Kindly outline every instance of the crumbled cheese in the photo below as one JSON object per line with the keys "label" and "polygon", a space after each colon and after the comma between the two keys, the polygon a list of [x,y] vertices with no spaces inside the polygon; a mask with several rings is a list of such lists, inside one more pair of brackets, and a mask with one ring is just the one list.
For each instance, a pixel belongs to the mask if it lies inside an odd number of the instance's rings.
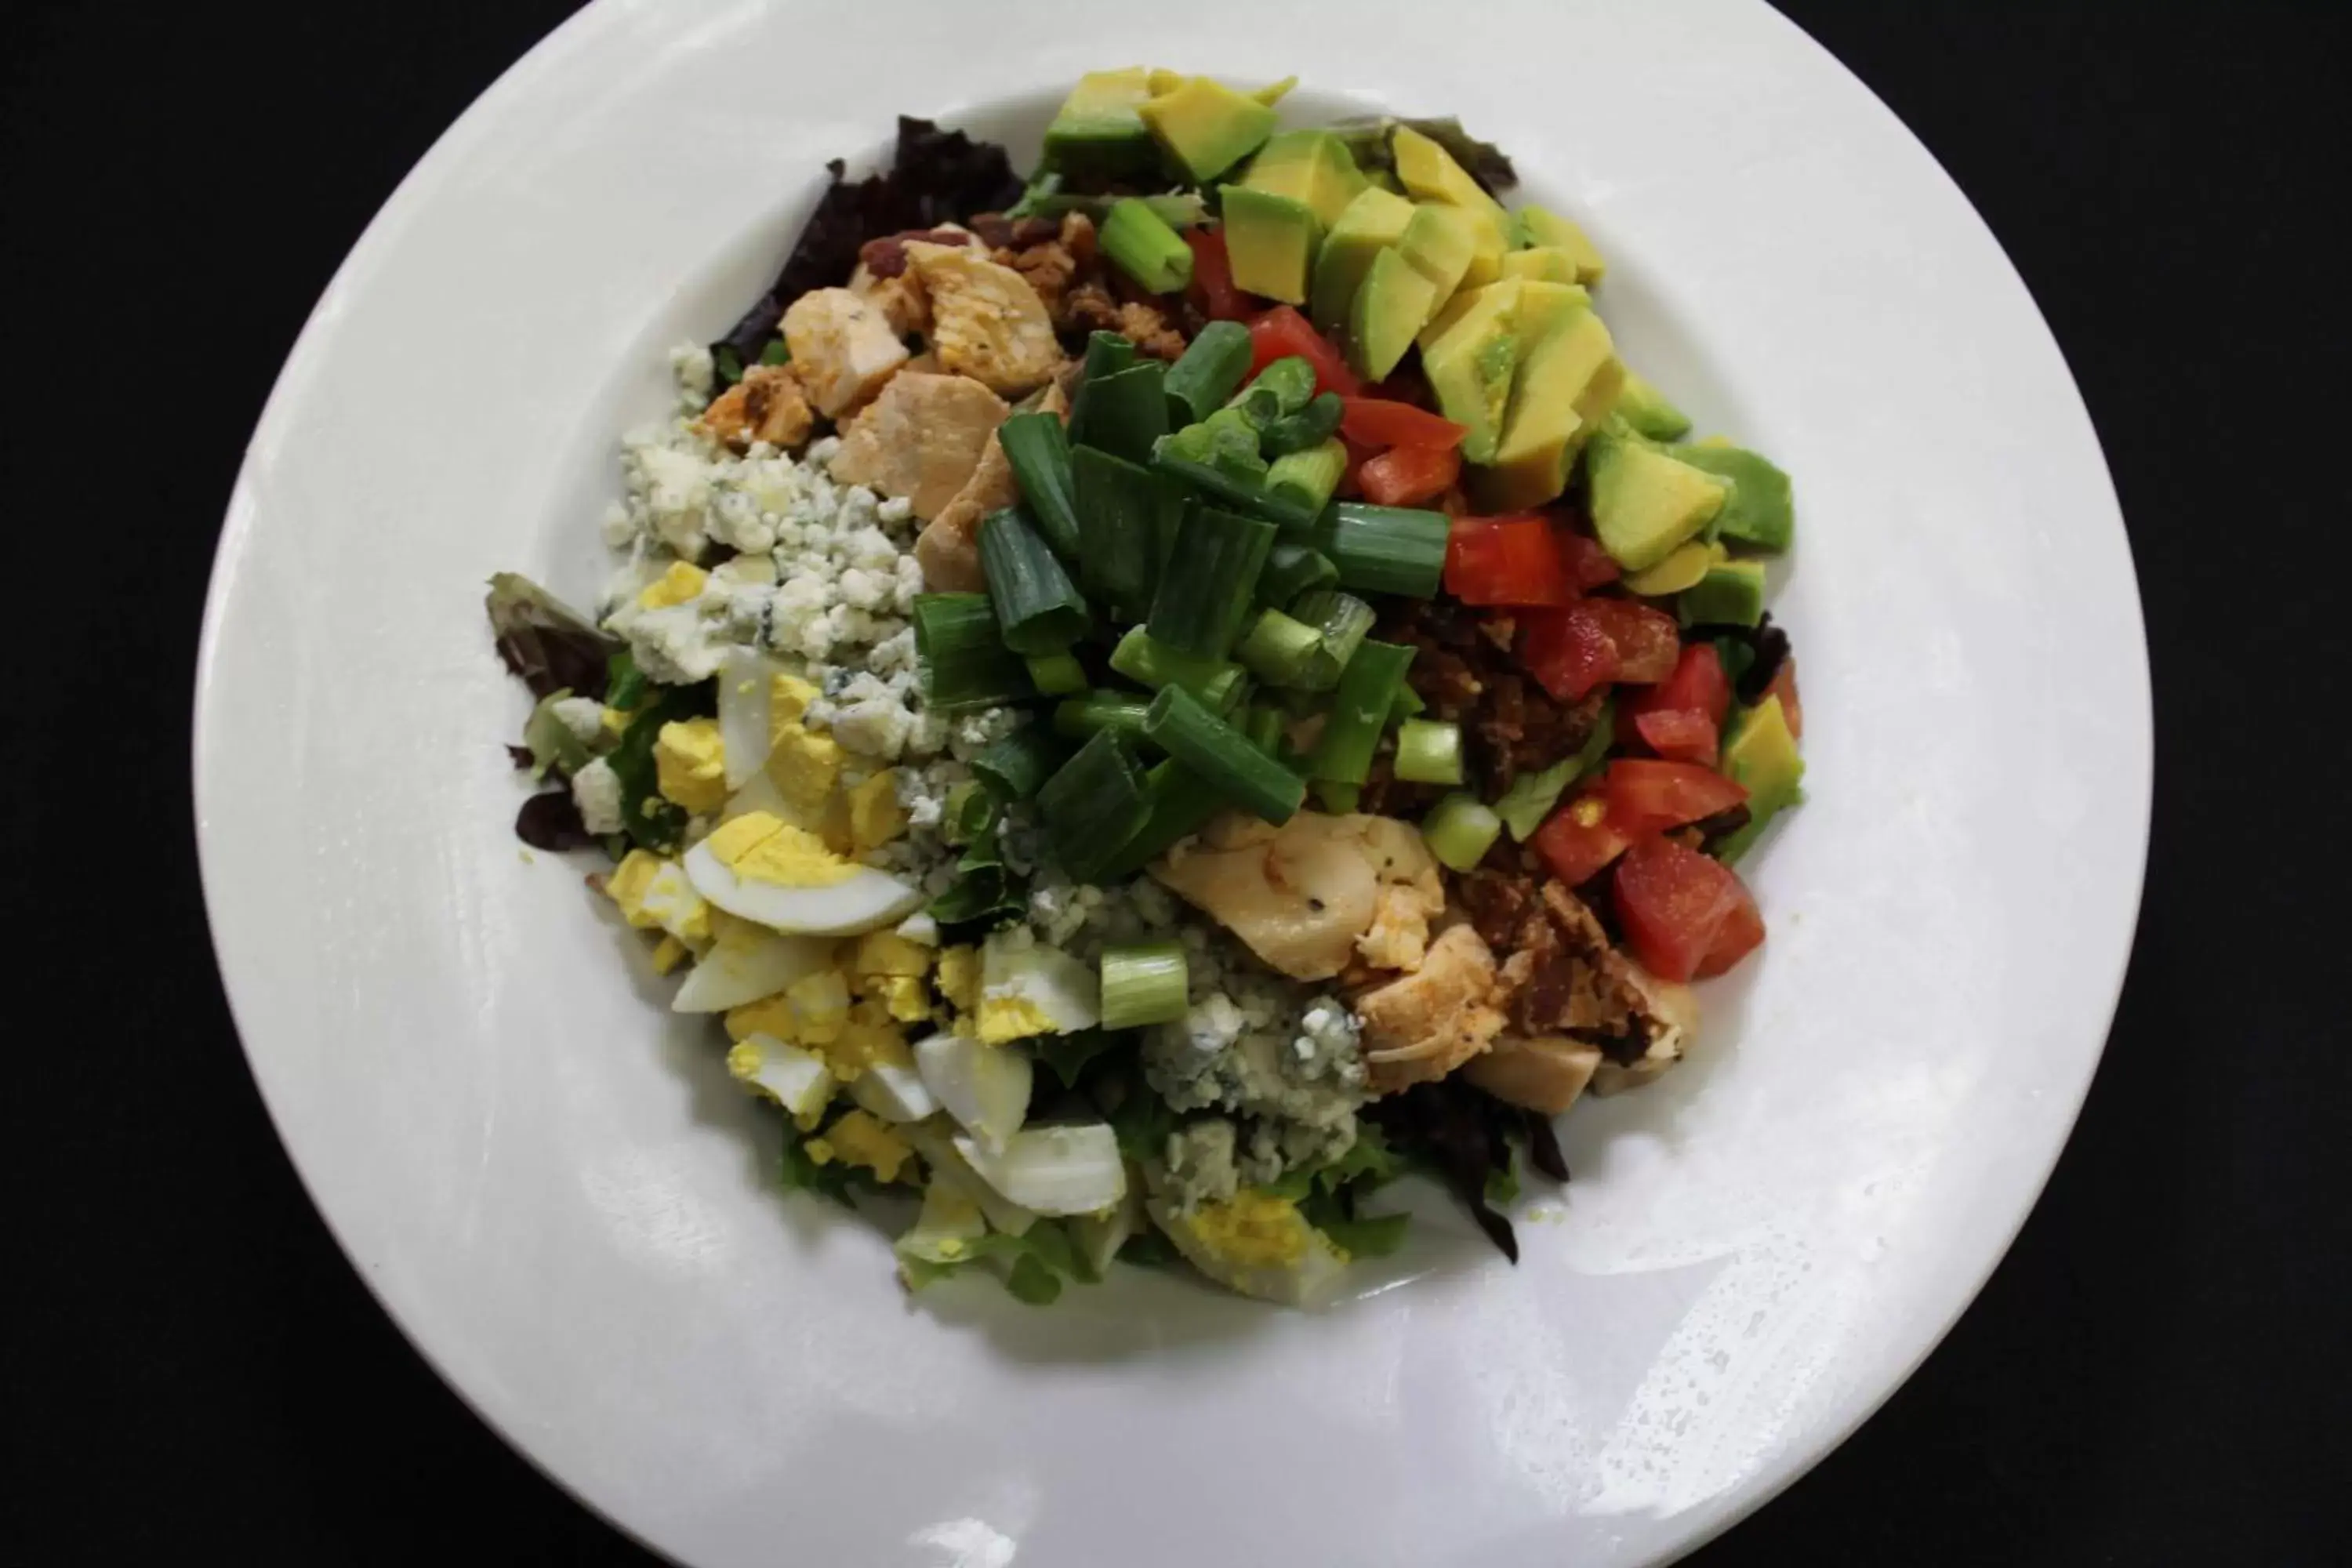
{"label": "crumbled cheese", "polygon": [[621,781],[606,760],[598,757],[579,769],[571,779],[573,801],[587,832],[600,837],[620,832],[624,825]]}
{"label": "crumbled cheese", "polygon": [[583,697],[568,697],[557,700],[552,706],[553,716],[574,740],[584,745],[593,745],[602,739],[604,728],[604,705],[597,699]]}

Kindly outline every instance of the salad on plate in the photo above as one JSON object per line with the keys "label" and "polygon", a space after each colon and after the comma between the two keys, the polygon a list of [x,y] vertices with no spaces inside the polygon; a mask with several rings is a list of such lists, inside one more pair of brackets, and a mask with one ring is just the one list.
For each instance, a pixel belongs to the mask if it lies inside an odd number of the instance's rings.
{"label": "salad on plate", "polygon": [[1567,1180],[1552,1121],[1580,1097],[1647,1083],[1692,1048],[1700,1023],[1691,985],[1742,962],[1767,931],[1736,866],[1802,791],[1796,660],[1765,611],[1766,562],[1792,543],[1790,479],[1760,454],[1708,437],[1622,360],[1597,306],[1606,263],[1578,224],[1541,205],[1506,206],[1512,164],[1449,119],[1283,128],[1285,82],[1256,90],[1139,67],[1087,74],[1063,103],[1025,181],[1001,147],[904,118],[889,169],[853,183],[841,163],[772,288],[717,342],[672,351],[677,407],[621,445],[622,492],[603,524],[619,563],[589,615],[508,574],[488,596],[497,651],[535,698],[513,758],[537,784],[516,824],[528,845],[607,857],[591,879],[684,1013],[711,1016],[731,1074],[777,1112],[783,1183],[898,1218],[898,1268],[909,1289],[976,1269],[1039,1304],[1122,1263],[1189,1267],[1247,1296],[1311,1306],[1345,1292],[1349,1260],[1393,1251],[1406,1226],[1379,1189],[1414,1172],[1442,1180],[1514,1259],[1509,1207],[1525,1169]]}

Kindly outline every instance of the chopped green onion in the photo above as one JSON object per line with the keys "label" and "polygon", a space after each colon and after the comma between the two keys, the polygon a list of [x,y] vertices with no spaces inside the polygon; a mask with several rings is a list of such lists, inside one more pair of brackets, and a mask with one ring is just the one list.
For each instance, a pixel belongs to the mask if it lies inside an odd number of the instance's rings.
{"label": "chopped green onion", "polygon": [[1137,352],[1132,342],[1118,332],[1097,330],[1089,334],[1084,353],[1082,374],[1084,379],[1105,377],[1128,368],[1136,363]]}
{"label": "chopped green onion", "polygon": [[1302,690],[1321,691],[1334,689],[1375,623],[1375,613],[1370,604],[1351,594],[1333,589],[1318,589],[1300,595],[1291,606],[1294,617],[1316,630],[1319,645],[1298,674],[1297,684]]}
{"label": "chopped green onion", "polygon": [[1360,785],[1369,775],[1373,752],[1388,721],[1397,687],[1414,656],[1412,647],[1367,639],[1360,645],[1339,679],[1328,721],[1309,764],[1313,777]]}
{"label": "chopped green onion", "polygon": [[944,712],[1021,700],[1034,694],[1025,666],[1003,646],[991,598],[987,594],[924,594],[916,598],[913,616],[925,700],[932,709]]}
{"label": "chopped green onion", "polygon": [[1275,360],[1229,401],[1227,406],[1240,410],[1258,432],[1262,433],[1277,420],[1304,409],[1315,395],[1316,374],[1312,364],[1302,356],[1291,355]]}
{"label": "chopped green onion", "polygon": [[1058,556],[1074,559],[1078,550],[1078,528],[1075,507],[1068,437],[1057,415],[1038,411],[1010,415],[998,427],[998,439],[1029,512]]}
{"label": "chopped green onion", "polygon": [[1503,829],[1498,815],[1465,792],[1456,791],[1443,797],[1422,823],[1422,834],[1433,855],[1444,866],[1458,872],[1468,872],[1483,859]]}
{"label": "chopped green onion", "polygon": [[1441,581],[1451,524],[1444,512],[1384,507],[1355,502],[1339,502],[1328,508],[1314,524],[1307,540],[1335,562],[1341,584],[1352,590],[1426,598],[1435,595]]}
{"label": "chopped green onion", "polygon": [[1014,731],[988,745],[971,762],[972,773],[1004,802],[1028,800],[1066,760],[1069,752],[1041,727],[1032,724]]}
{"label": "chopped green onion", "polygon": [[730,345],[721,344],[713,354],[715,374],[722,385],[732,386],[740,381],[744,370],[739,353]]}
{"label": "chopped green onion", "polygon": [[1286,733],[1286,715],[1278,706],[1264,703],[1253,703],[1244,710],[1244,731],[1254,744],[1271,756],[1280,758]]}
{"label": "chopped green onion", "polygon": [[1312,786],[1317,802],[1326,812],[1335,815],[1348,815],[1359,810],[1362,788],[1361,784],[1318,779]]}
{"label": "chopped green onion", "polygon": [[995,820],[1000,805],[992,790],[977,779],[964,781],[950,788],[942,814],[942,835],[950,844],[970,844],[989,831]]}
{"label": "chopped green onion", "polygon": [[1277,826],[1295,814],[1304,795],[1304,782],[1286,767],[1254,745],[1247,737],[1204,707],[1181,687],[1164,688],[1151,706],[1145,731],[1219,795]]}
{"label": "chopped green onion", "polygon": [[1101,248],[1119,268],[1149,293],[1166,294],[1181,291],[1192,282],[1193,253],[1173,228],[1150,206],[1139,198],[1129,197],[1115,201],[1099,226],[1097,237]]}
{"label": "chopped green onion", "polygon": [[1338,572],[1328,558],[1308,545],[1278,537],[1269,551],[1267,561],[1259,579],[1255,596],[1260,604],[1286,609],[1303,594],[1313,589],[1337,586]]}
{"label": "chopped green onion", "polygon": [[1148,461],[1157,440],[1169,434],[1163,364],[1147,359],[1108,375],[1086,380],[1081,385],[1074,404],[1068,435],[1073,445],[1093,447],[1138,462]]}
{"label": "chopped green onion", "polygon": [[1020,508],[1007,508],[985,517],[980,530],[980,555],[1005,647],[1024,655],[1041,655],[1065,650],[1086,630],[1089,618],[1087,605],[1030,515]]}
{"label": "chopped green onion", "polygon": [[1581,773],[1600,765],[1614,736],[1614,704],[1604,701],[1580,752],[1536,773],[1519,772],[1494,807],[1515,840],[1524,841],[1535,832],[1552,811],[1563,791]]}
{"label": "chopped green onion", "polygon": [[1400,722],[1418,715],[1426,710],[1427,704],[1410,683],[1400,685],[1391,713],[1391,722]]}
{"label": "chopped green onion", "polygon": [[1171,421],[1182,426],[1202,420],[1224,405],[1246,375],[1253,358],[1252,341],[1247,328],[1238,321],[1218,321],[1206,324],[1166,374],[1165,390],[1170,402]]}
{"label": "chopped green onion", "polygon": [[1235,658],[1267,684],[1281,687],[1295,686],[1322,645],[1317,629],[1271,607],[1260,610],[1235,648]]}
{"label": "chopped green onion", "polygon": [[1462,738],[1459,724],[1408,718],[1399,726],[1394,770],[1398,779],[1419,784],[1458,784],[1463,782]]}
{"label": "chopped green onion", "polygon": [[1101,1027],[1113,1031],[1175,1021],[1184,1016],[1188,1005],[1188,967],[1183,947],[1173,942],[1105,947],[1100,962],[1100,996]]}
{"label": "chopped green onion", "polygon": [[789,346],[780,338],[770,341],[762,349],[758,363],[764,366],[780,366],[790,363],[792,357]]}
{"label": "chopped green onion", "polygon": [[1152,637],[1174,650],[1221,659],[1231,646],[1250,606],[1255,583],[1277,531],[1269,522],[1215,509],[1195,506],[1179,526],[1174,550],[1154,595],[1148,625]]}
{"label": "chopped green onion", "polygon": [[1339,395],[1328,392],[1316,395],[1303,409],[1278,418],[1262,430],[1261,448],[1267,457],[1276,458],[1320,447],[1335,437],[1345,407]]}
{"label": "chopped green onion", "polygon": [[1092,447],[1079,446],[1070,454],[1080,535],[1079,568],[1087,593],[1125,618],[1132,618],[1150,603],[1150,584],[1158,566],[1163,480],[1147,468]]}
{"label": "chopped green onion", "polygon": [[1086,691],[1088,683],[1085,669],[1074,654],[1065,651],[1031,657],[1024,661],[1032,680],[1038,692],[1047,695],[1069,695]]}
{"label": "chopped green onion", "polygon": [[1111,731],[1139,740],[1142,736],[1150,700],[1120,692],[1098,689],[1057,704],[1054,713],[1054,731],[1066,738],[1083,741],[1101,731]]}
{"label": "chopped green onion", "polygon": [[1198,832],[1226,805],[1224,800],[1198,775],[1173,760],[1161,762],[1147,776],[1152,808],[1146,823],[1105,871],[1105,880],[1131,876],[1183,839]]}
{"label": "chopped green onion", "polygon": [[1108,658],[1111,669],[1154,689],[1171,685],[1181,686],[1213,704],[1221,700],[1239,677],[1239,667],[1225,658],[1206,658],[1174,650],[1152,637],[1144,626],[1132,626],[1123,636]]}
{"label": "chopped green onion", "polygon": [[1287,452],[1272,462],[1265,481],[1269,492],[1318,511],[1329,500],[1344,473],[1348,458],[1345,444],[1335,436],[1306,449]]}
{"label": "chopped green onion", "polygon": [[1126,740],[1108,730],[1094,736],[1043,786],[1036,798],[1038,816],[1058,860],[1073,880],[1091,883],[1146,822],[1151,809],[1142,770]]}

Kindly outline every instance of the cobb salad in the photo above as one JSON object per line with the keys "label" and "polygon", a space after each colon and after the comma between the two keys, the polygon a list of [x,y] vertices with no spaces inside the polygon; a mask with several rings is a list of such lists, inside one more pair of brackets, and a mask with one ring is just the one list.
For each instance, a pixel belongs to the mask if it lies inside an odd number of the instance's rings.
{"label": "cobb salad", "polygon": [[852,183],[841,163],[773,285],[722,338],[674,350],[675,411],[622,443],[622,492],[603,522],[618,565],[589,614],[507,574],[488,596],[496,649],[535,699],[512,758],[535,782],[516,826],[530,846],[602,851],[591,879],[687,1012],[714,1018],[729,1071],[777,1113],[782,1182],[900,1219],[895,1256],[908,1288],[978,1269],[1034,1303],[1125,1264],[1183,1266],[1247,1296],[1311,1306],[1344,1290],[1349,1261],[1393,1250],[1406,1223],[1378,1194],[1414,1171],[1441,1179],[1515,1260],[1509,1204],[1527,1171],[1566,1181],[1553,1121],[1582,1095],[1640,1086],[1682,1058],[1699,1028],[1692,981],[1723,973],[1762,943],[1766,924],[1734,866],[1802,792],[1796,660],[1765,611],[1766,560],[1792,542],[1790,479],[1760,454],[1708,438],[1622,359],[1595,304],[1606,262],[1577,223],[1540,205],[1505,206],[1512,164],[1449,120],[1283,128],[1284,92],[1139,68],[1088,73],[1067,95],[1025,180],[1000,147],[904,118],[890,167]]}

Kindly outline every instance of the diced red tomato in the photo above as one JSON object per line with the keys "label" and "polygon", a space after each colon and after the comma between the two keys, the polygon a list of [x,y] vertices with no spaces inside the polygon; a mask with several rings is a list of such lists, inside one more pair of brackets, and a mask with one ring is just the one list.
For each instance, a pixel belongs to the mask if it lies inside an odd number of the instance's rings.
{"label": "diced red tomato", "polygon": [[1702,820],[1746,802],[1748,792],[1744,786],[1705,765],[1686,762],[1658,759],[1620,758],[1609,763],[1604,786],[1612,822],[1632,835],[1659,832]]}
{"label": "diced red tomato", "polygon": [[1633,721],[1642,740],[1661,757],[1713,767],[1717,758],[1720,735],[1717,722],[1695,710],[1664,710],[1635,714]]}
{"label": "diced red tomato", "polygon": [[1714,646],[1699,641],[1683,647],[1672,674],[1633,700],[1637,712],[1677,710],[1696,711],[1719,726],[1728,711],[1733,694]]}
{"label": "diced red tomato", "polygon": [[1362,495],[1360,476],[1362,466],[1380,454],[1381,448],[1370,445],[1360,444],[1348,437],[1342,431],[1339,437],[1347,449],[1348,460],[1335,492],[1340,499],[1357,499]]}
{"label": "diced red tomato", "polygon": [[1796,661],[1793,656],[1787,656],[1767,689],[1765,695],[1779,698],[1792,739],[1801,740],[1803,731],[1802,710],[1797,686]]}
{"label": "diced red tomato", "polygon": [[1738,879],[1736,871],[1725,868],[1738,889],[1738,898],[1696,971],[1696,978],[1706,979],[1724,973],[1765,941],[1765,925],[1752,896]]}
{"label": "diced red tomato", "polygon": [[1520,662],[1556,700],[1573,702],[1601,685],[1617,679],[1622,665],[1616,646],[1594,612],[1595,600],[1582,600],[1563,607],[1534,609],[1521,616]]}
{"label": "diced red tomato", "polygon": [[1442,495],[1457,479],[1462,462],[1457,450],[1416,447],[1397,447],[1364,463],[1358,476],[1365,498],[1375,504],[1403,507],[1419,506]]}
{"label": "diced red tomato", "polygon": [[1619,579],[1622,571],[1597,541],[1582,533],[1563,527],[1560,532],[1560,546],[1571,575],[1580,591],[1587,592]]}
{"label": "diced red tomato", "polygon": [[1246,321],[1254,307],[1252,300],[1235,287],[1223,234],[1201,228],[1186,229],[1182,237],[1193,254],[1192,278],[1188,291],[1193,301],[1212,320]]}
{"label": "diced red tomato", "polygon": [[1631,839],[1612,822],[1605,796],[1590,791],[1575,796],[1557,809],[1529,840],[1558,877],[1571,886],[1580,885],[1597,875],[1627,848]]}
{"label": "diced red tomato", "polygon": [[1577,593],[1559,547],[1553,522],[1540,514],[1524,513],[1488,518],[1461,517],[1453,521],[1443,577],[1446,590],[1467,605],[1563,606],[1576,600]]}
{"label": "diced red tomato", "polygon": [[1673,673],[1679,657],[1680,640],[1675,620],[1669,615],[1630,600],[1603,598],[1585,601],[1595,619],[1617,649],[1620,668],[1612,679],[1628,683],[1646,684],[1664,680]]}
{"label": "diced red tomato", "polygon": [[1249,320],[1253,342],[1252,376],[1276,360],[1291,355],[1305,357],[1316,370],[1318,392],[1331,391],[1347,397],[1360,393],[1361,384],[1346,364],[1339,351],[1327,340],[1321,337],[1295,308],[1282,304]]}
{"label": "diced red tomato", "polygon": [[1749,896],[1732,870],[1708,856],[1659,837],[1633,843],[1617,861],[1612,887],[1612,904],[1630,947],[1644,966],[1664,979],[1679,982],[1723,973],[1762,941],[1765,930]]}
{"label": "diced red tomato", "polygon": [[1373,397],[1351,396],[1344,398],[1340,431],[1349,440],[1371,446],[1419,447],[1451,450],[1458,447],[1466,434],[1466,427],[1431,412],[1402,402]]}

